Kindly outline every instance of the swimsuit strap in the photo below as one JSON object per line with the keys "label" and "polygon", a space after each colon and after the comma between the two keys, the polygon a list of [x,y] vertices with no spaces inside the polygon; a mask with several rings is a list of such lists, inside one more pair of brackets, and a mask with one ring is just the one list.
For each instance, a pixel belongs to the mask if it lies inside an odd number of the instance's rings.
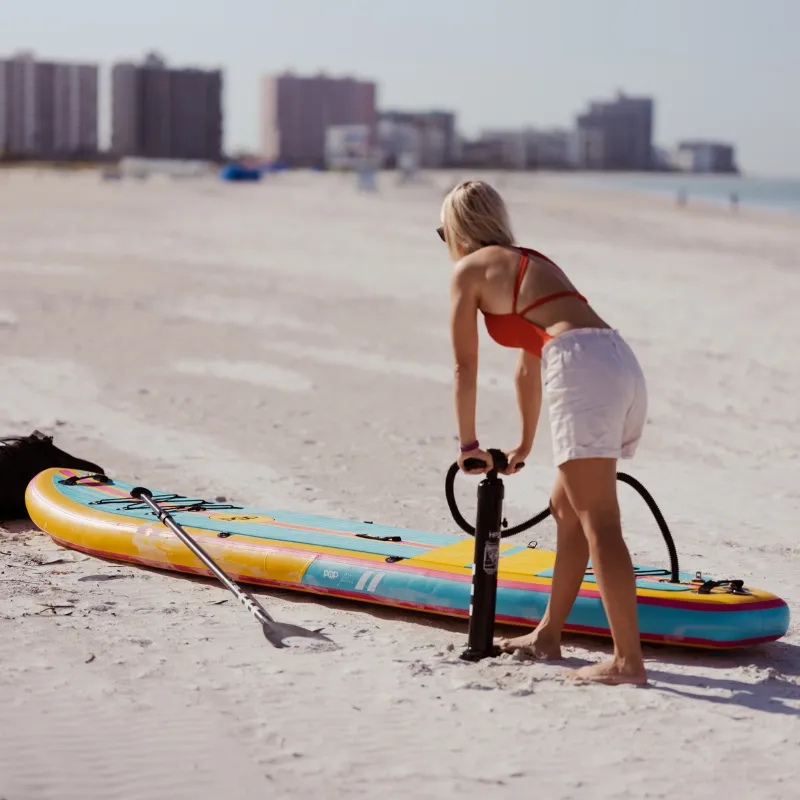
{"label": "swimsuit strap", "polygon": [[583,295],[576,291],[563,291],[548,295],[537,300],[526,307],[522,311],[518,312],[520,316],[523,316],[530,311],[539,306],[556,299],[573,296],[578,298],[586,302],[586,299]]}
{"label": "swimsuit strap", "polygon": [[538,251],[528,248],[520,248],[527,256],[531,256],[545,261],[554,267],[565,277],[566,277],[564,272],[559,265],[550,258],[544,254]]}
{"label": "swimsuit strap", "polygon": [[521,248],[522,252],[519,263],[513,295],[513,303],[512,307],[513,313],[516,313],[519,292],[529,263],[528,251],[524,248]]}
{"label": "swimsuit strap", "polygon": [[545,255],[533,249],[520,247],[523,254],[520,264],[514,294],[514,312],[522,316],[537,307],[553,300],[565,297],[574,296],[586,302],[588,302],[584,296],[578,292],[573,290],[565,291],[554,293],[538,299],[519,312],[516,311],[518,296],[523,278],[528,265],[530,255],[541,259],[554,266],[565,278],[566,276],[562,269],[551,259]]}
{"label": "swimsuit strap", "polygon": [[558,265],[547,256],[540,252],[530,248],[520,247],[520,250],[527,256],[533,256],[540,259],[546,261],[554,266],[558,267]]}

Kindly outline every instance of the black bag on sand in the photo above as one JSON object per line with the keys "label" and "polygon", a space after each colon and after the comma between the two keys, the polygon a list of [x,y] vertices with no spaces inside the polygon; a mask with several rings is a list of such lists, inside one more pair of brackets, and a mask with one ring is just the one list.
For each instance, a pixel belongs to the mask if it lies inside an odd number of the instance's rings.
{"label": "black bag on sand", "polygon": [[25,491],[30,480],[41,472],[49,468],[61,468],[90,471],[96,473],[105,473],[101,466],[76,457],[56,447],[53,443],[53,438],[37,430],[28,436],[0,437],[0,521],[27,518],[28,514],[25,504]]}

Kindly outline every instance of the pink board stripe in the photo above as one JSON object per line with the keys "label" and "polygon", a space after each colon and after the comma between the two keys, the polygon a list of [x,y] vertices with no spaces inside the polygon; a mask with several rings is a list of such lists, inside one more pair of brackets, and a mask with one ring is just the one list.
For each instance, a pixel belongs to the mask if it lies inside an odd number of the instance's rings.
{"label": "pink board stripe", "polygon": [[[678,637],[642,632],[642,639],[647,642],[669,644],[681,643],[716,649],[736,648],[770,642],[781,638],[780,635],[760,637],[740,640],[723,641],[694,637]],[[364,595],[352,591],[321,587],[302,586],[277,580],[256,578],[230,573],[234,580],[266,586],[295,590],[299,589],[311,594],[325,595],[362,602],[367,599]],[[376,594],[373,601],[382,600],[388,605],[409,610],[466,618],[468,617],[468,610],[385,598]],[[76,545],[53,537],[54,541],[62,545],[85,553],[118,561],[125,561],[163,570],[167,569],[164,564],[135,557],[126,557]],[[601,635],[610,635],[609,629],[569,624],[564,628],[571,633]],[[499,615],[496,622],[503,624],[532,625],[537,621],[518,617]],[[206,576],[211,576],[207,569],[181,566],[175,567],[176,571]]]}
{"label": "pink board stripe", "polygon": [[[758,611],[786,606],[786,602],[779,598],[732,604],[718,604],[694,600],[651,597],[639,595],[636,600],[639,604],[659,607],[715,613],[737,613]],[[331,553],[317,553],[280,546],[278,540],[265,540],[258,537],[249,537],[248,545],[262,547],[274,552],[299,553],[314,555],[342,563],[359,564],[375,568],[378,562],[374,560]],[[407,563],[397,562],[392,567],[392,571],[460,582],[471,582],[471,576],[466,569],[462,572],[446,572]],[[549,594],[552,584],[526,580],[502,579],[498,581],[498,587]],[[296,526],[284,523],[281,527],[342,535],[352,537],[356,535],[316,528]],[[129,497],[127,493],[112,485],[91,486],[114,496]],[[95,550],[83,550],[112,560],[134,560],[130,558],[123,559],[117,554]],[[579,597],[598,599],[601,597],[599,591],[594,589],[580,589]],[[160,568],[167,568],[162,564],[136,561]],[[62,542],[66,548],[81,549],[69,542]],[[64,475],[75,475],[74,470],[59,470]]]}

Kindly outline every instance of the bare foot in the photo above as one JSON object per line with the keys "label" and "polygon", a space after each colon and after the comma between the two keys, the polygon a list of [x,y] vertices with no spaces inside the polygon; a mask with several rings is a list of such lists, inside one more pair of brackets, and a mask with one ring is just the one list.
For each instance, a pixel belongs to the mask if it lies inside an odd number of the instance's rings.
{"label": "bare foot", "polygon": [[504,652],[509,653],[520,652],[539,660],[558,660],[562,658],[559,640],[543,635],[538,629],[527,634],[510,639],[500,638],[495,640],[494,644]]}
{"label": "bare foot", "polygon": [[568,679],[579,681],[588,681],[612,685],[625,684],[643,685],[647,684],[647,674],[641,661],[632,667],[616,660],[608,660],[580,668],[567,674]]}

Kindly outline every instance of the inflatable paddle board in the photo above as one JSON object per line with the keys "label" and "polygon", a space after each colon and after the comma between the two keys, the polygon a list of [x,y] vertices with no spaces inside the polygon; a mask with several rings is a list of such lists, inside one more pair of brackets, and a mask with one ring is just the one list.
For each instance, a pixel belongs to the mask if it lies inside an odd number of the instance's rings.
{"label": "inflatable paddle board", "polygon": [[[468,617],[474,540],[461,535],[436,533],[274,510],[257,509],[152,490],[155,498],[234,580],[455,617]],[[201,562],[156,518],[144,503],[129,496],[134,484],[69,469],[49,469],[36,476],[27,487],[26,502],[32,520],[60,545],[100,557],[181,572],[210,574]],[[743,586],[741,581],[715,582],[704,576],[681,573],[681,583],[669,583],[669,569],[636,565],[638,613],[642,641],[708,648],[735,648],[779,639],[788,632],[789,608],[783,600],[767,591]],[[531,627],[543,616],[551,588],[555,553],[504,540],[501,545],[496,608],[496,622]],[[572,632],[610,636],[607,619],[590,566],[565,628]]]}

